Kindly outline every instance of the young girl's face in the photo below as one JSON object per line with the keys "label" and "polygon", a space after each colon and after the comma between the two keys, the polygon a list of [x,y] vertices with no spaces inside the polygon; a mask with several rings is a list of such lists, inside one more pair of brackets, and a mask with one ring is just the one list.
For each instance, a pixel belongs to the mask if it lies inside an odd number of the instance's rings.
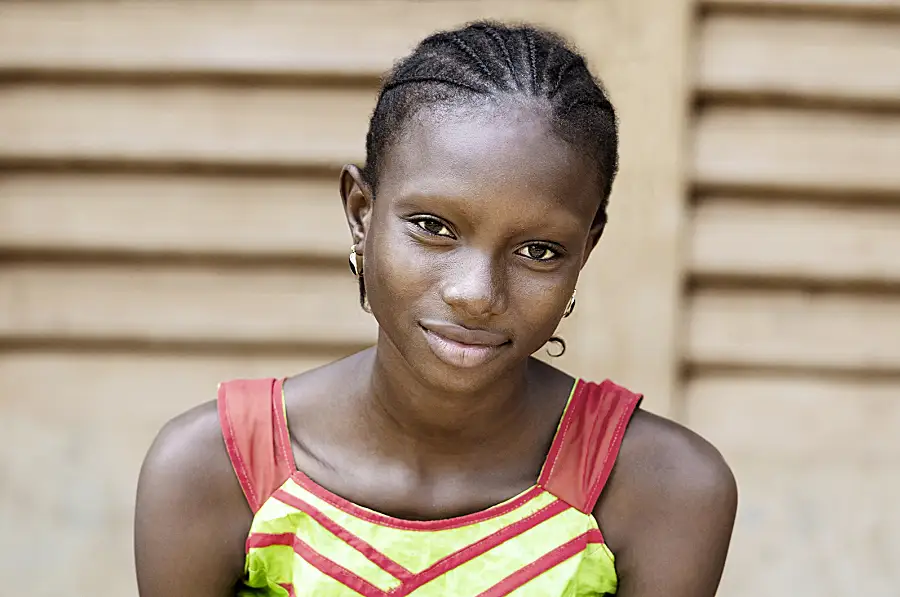
{"label": "young girl's face", "polygon": [[487,385],[542,347],[555,330],[574,289],[579,272],[602,229],[592,227],[601,198],[596,164],[554,135],[541,106],[521,99],[474,108],[427,108],[408,121],[401,136],[384,154],[372,216],[366,234],[364,248],[368,300],[381,328],[383,339],[429,385],[452,391],[471,391]]}

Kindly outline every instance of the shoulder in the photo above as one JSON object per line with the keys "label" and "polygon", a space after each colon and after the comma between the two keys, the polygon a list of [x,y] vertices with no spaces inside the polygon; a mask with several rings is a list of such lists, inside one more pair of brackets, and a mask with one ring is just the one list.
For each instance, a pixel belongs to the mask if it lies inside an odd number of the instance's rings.
{"label": "shoulder", "polygon": [[139,476],[136,509],[136,538],[156,536],[171,524],[173,535],[186,520],[199,532],[204,526],[209,534],[208,538],[226,533],[232,528],[245,539],[252,519],[252,515],[227,454],[219,422],[216,402],[212,401],[198,406],[166,423],[157,436],[145,457]]}
{"label": "shoulder", "polygon": [[692,525],[703,525],[705,520],[711,526],[727,526],[729,535],[737,503],[737,486],[731,470],[718,450],[702,437],[677,423],[642,410],[637,410],[630,423],[609,482],[595,510],[611,543],[625,543],[635,530],[648,525],[667,525],[676,519],[690,520]]}
{"label": "shoulder", "polygon": [[166,423],[158,433],[147,454],[142,469],[142,474],[147,473],[173,481],[196,479],[195,475],[214,476],[226,469],[228,461],[221,429],[216,401],[209,401],[175,417]]}
{"label": "shoulder", "polygon": [[158,434],[144,461],[139,477],[135,514],[135,552],[139,586],[143,595],[181,594],[183,588],[204,579],[225,590],[242,574],[244,543],[253,518],[229,460],[220,428],[216,402],[212,401],[201,405],[169,421]]}
{"label": "shoulder", "polygon": [[167,422],[158,434],[148,452],[141,470],[139,485],[139,498],[146,494],[163,497],[183,509],[185,514],[201,512],[225,506],[239,505],[249,516],[249,510],[227,454],[219,420],[216,401],[210,401],[188,411]]}
{"label": "shoulder", "polygon": [[623,441],[620,457],[626,468],[630,470],[630,480],[645,489],[665,489],[667,493],[709,493],[718,494],[733,489],[735,484],[731,470],[719,451],[700,435],[673,421],[642,410],[637,410]]}
{"label": "shoulder", "polygon": [[216,401],[201,405],[169,421],[158,434],[143,463],[138,484],[134,532],[136,571],[141,595],[205,594],[223,594],[231,590],[243,571],[244,545],[252,520],[252,515],[230,463],[220,428]]}

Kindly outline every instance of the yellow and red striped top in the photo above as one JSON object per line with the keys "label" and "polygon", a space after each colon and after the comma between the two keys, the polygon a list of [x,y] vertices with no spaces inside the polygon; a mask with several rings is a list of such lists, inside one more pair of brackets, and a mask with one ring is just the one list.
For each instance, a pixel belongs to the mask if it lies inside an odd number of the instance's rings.
{"label": "yellow and red striped top", "polygon": [[357,505],[321,487],[296,468],[290,446],[281,380],[237,380],[219,385],[218,409],[228,454],[254,516],[246,546],[245,574],[238,596],[490,597],[506,596],[583,597],[616,593],[617,580],[613,555],[607,547],[592,512],[613,467],[626,426],[641,398],[609,381],[598,384],[576,381],[537,484],[507,501],[474,514],[436,521],[416,521],[394,518]]}

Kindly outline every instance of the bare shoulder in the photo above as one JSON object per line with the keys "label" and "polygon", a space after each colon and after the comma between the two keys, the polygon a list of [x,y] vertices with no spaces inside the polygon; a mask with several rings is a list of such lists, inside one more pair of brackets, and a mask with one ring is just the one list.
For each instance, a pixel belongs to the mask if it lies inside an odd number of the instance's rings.
{"label": "bare shoulder", "polygon": [[735,483],[732,471],[717,448],[695,432],[673,421],[639,409],[635,414],[623,441],[620,456],[623,468],[631,471],[631,481],[648,490],[656,488],[670,494],[688,493],[694,495],[699,493],[726,494],[734,488]]}
{"label": "bare shoulder", "polygon": [[[215,503],[220,503],[223,497],[242,497],[242,493],[228,458],[220,425],[216,402],[210,401],[188,411],[167,422],[158,434],[147,454],[141,472],[141,488],[156,491],[163,489],[172,495],[184,493],[184,507],[208,507],[205,497],[215,497]],[[148,481],[152,482],[150,487],[145,486]]]}
{"label": "bare shoulder", "polygon": [[630,423],[612,474],[595,513],[607,524],[609,542],[623,543],[644,525],[665,523],[669,518],[692,519],[692,525],[703,525],[705,520],[711,526],[727,526],[729,535],[737,504],[737,487],[733,473],[719,451],[700,435],[675,422],[639,409]]}
{"label": "bare shoulder", "polygon": [[160,431],[148,452],[140,472],[135,513],[135,552],[139,585],[142,595],[181,595],[188,585],[205,576],[212,585],[226,591],[242,574],[245,541],[253,517],[227,456],[215,402],[207,402],[169,421]]}

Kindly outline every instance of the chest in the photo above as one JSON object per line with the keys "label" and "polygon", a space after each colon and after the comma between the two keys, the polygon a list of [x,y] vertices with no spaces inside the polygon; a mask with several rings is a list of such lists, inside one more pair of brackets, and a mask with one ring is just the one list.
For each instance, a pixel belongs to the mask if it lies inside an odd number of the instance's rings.
{"label": "chest", "polygon": [[319,485],[355,504],[399,518],[413,520],[437,520],[457,517],[484,510],[515,497],[534,485],[539,467],[518,467],[499,468],[483,474],[475,474],[465,469],[424,476],[399,467],[365,461],[345,462],[338,467],[325,466],[295,452],[298,467]]}

